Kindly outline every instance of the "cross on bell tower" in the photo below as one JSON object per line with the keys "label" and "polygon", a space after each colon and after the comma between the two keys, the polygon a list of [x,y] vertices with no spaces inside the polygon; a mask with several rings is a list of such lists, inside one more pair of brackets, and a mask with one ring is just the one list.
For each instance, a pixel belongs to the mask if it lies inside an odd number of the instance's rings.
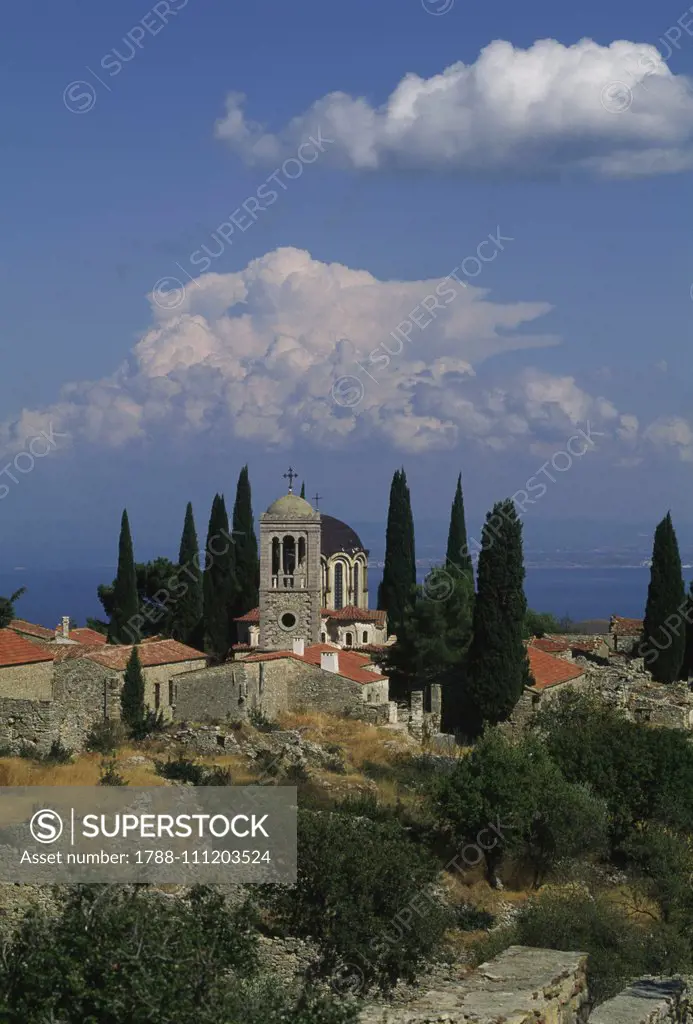
{"label": "cross on bell tower", "polygon": [[283,477],[289,480],[289,485],[288,492],[293,494],[293,481],[298,475],[290,465],[287,473],[283,474]]}
{"label": "cross on bell tower", "polygon": [[323,498],[318,494],[317,491],[313,499],[314,500],[316,511],[318,508],[319,501]]}

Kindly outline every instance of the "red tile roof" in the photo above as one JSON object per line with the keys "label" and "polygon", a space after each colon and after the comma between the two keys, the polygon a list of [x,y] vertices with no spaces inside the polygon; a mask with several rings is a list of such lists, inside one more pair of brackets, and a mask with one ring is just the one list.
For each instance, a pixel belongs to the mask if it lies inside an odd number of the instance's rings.
{"label": "red tile roof", "polygon": [[81,644],[88,645],[102,645],[107,643],[107,639],[106,635],[88,627],[79,627],[69,631],[69,639],[74,640]]}
{"label": "red tile roof", "polygon": [[643,619],[626,618],[615,615],[611,617],[609,629],[612,634],[624,636],[638,636],[642,632],[643,626]]}
{"label": "red tile roof", "polygon": [[[57,661],[70,660],[76,658],[85,657],[112,670],[123,671],[132,653],[133,645],[120,645],[101,644],[92,646],[72,645],[59,645],[60,649],[55,656]],[[197,650],[171,639],[138,644],[138,651],[141,664],[143,668],[195,660],[205,660],[205,655]]]}
{"label": "red tile roof", "polygon": [[564,652],[570,650],[571,646],[567,641],[546,637],[536,638],[531,639],[530,644],[535,648],[550,654]]}
{"label": "red tile roof", "polygon": [[47,628],[43,626],[31,623],[25,620],[14,618],[10,623],[8,628],[18,633],[29,635],[40,639],[52,641],[55,637],[55,631]]}
{"label": "red tile roof", "polygon": [[[321,618],[344,622],[373,622],[383,627],[386,623],[386,612],[381,610],[359,608],[355,606],[347,606],[339,610],[323,608],[321,612]],[[260,618],[259,608],[254,608],[234,621],[255,624],[259,624]]]}
{"label": "red tile roof", "polygon": [[321,659],[320,655],[324,652],[337,653],[339,670],[336,674],[362,684],[366,684],[386,679],[375,666],[375,671],[369,669],[365,666],[372,665],[371,659],[366,655],[351,651],[344,650],[328,644],[316,644],[305,647],[303,656],[298,655],[291,651],[279,651],[260,653],[252,655],[243,659],[243,663],[254,662],[261,662],[289,658],[315,666],[320,667]]}
{"label": "red tile roof", "polygon": [[234,621],[238,622],[255,623],[259,624],[260,618],[260,612],[259,607],[257,607],[244,614],[243,616],[237,617]]}
{"label": "red tile roof", "polygon": [[382,610],[359,608],[353,605],[344,607],[340,609],[323,609],[321,613],[322,617],[340,622],[373,622],[381,626],[386,625],[386,612]]}
{"label": "red tile roof", "polygon": [[540,690],[581,677],[585,673],[582,668],[564,660],[553,656],[534,646],[533,642],[530,642],[527,647],[530,671],[534,681],[534,689]]}
{"label": "red tile roof", "polygon": [[53,661],[55,651],[47,646],[35,643],[20,634],[10,627],[0,630],[0,667],[12,666],[42,662]]}

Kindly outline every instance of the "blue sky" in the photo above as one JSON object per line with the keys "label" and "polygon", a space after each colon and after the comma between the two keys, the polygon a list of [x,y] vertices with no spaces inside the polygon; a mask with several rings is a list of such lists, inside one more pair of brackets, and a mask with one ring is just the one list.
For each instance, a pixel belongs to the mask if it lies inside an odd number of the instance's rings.
{"label": "blue sky", "polygon": [[[87,555],[112,548],[120,510],[127,503],[141,546],[176,543],[186,499],[194,499],[201,529],[214,490],[232,492],[239,467],[249,461],[258,511],[276,495],[289,461],[325,496],[324,509],[348,519],[384,519],[390,473],[403,462],[411,482],[416,516],[445,519],[460,468],[472,516],[517,490],[589,420],[599,442],[555,479],[526,515],[654,522],[670,507],[680,522],[693,522],[691,338],[693,263],[690,204],[693,122],[693,34],[692,15],[678,4],[455,3],[437,17],[419,0],[229,4],[200,0],[102,5],[27,1],[6,11],[1,49],[3,170],[1,316],[6,368],[0,383],[3,466],[51,426],[65,437],[27,472],[4,477],[2,558],[56,550]],[[439,282],[498,230],[512,240],[462,286],[447,307],[372,379],[355,369]],[[294,180],[281,174],[276,200],[221,244],[211,236],[287,160],[319,127],[330,141]],[[153,294],[156,283],[175,276],[187,286],[173,308],[168,288]],[[354,375],[365,389],[357,404],[338,382]],[[202,245],[220,253],[200,277]],[[645,75],[653,46],[667,59]],[[631,90],[624,93],[603,92],[615,81]]]}

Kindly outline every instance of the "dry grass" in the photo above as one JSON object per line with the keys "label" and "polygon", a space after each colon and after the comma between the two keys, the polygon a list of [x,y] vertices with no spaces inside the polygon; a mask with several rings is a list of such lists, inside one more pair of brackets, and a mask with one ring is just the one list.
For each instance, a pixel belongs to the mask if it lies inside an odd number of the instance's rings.
{"label": "dry grass", "polygon": [[393,765],[399,755],[421,750],[420,746],[414,743],[411,738],[393,730],[388,730],[355,720],[335,717],[323,713],[283,714],[279,720],[283,729],[299,730],[306,739],[325,745],[332,743],[343,747],[345,756],[354,767],[358,769],[368,762],[384,765]]}

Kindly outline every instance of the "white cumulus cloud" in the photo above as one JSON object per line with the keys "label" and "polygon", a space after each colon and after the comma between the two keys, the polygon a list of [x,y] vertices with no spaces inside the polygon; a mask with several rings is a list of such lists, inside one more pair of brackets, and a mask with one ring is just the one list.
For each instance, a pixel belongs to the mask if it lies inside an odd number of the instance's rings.
{"label": "white cumulus cloud", "polygon": [[[536,320],[551,310],[544,302],[493,303],[485,289],[470,284],[451,290],[450,278],[421,281],[379,280],[367,271],[320,262],[301,249],[281,248],[253,261],[237,273],[203,275],[189,285],[177,309],[161,309],[151,295],[153,323],[136,344],[128,360],[107,379],[66,384],[57,403],[44,409],[24,410],[17,419],[0,424],[0,447],[6,451],[22,447],[26,437],[51,424],[78,443],[120,446],[162,436],[193,436],[211,432],[271,447],[291,446],[298,438],[328,448],[381,442],[412,453],[451,447],[468,438],[494,450],[528,443],[532,437],[561,441],[588,419],[615,433],[619,414],[605,398],[588,396],[573,379],[527,369],[501,386],[482,385],[476,369],[485,361],[511,351],[556,345],[556,337],[532,331]],[[448,299],[423,320],[422,300],[438,288]],[[403,322],[412,327],[407,341],[396,330]]]}
{"label": "white cumulus cloud", "polygon": [[486,46],[473,64],[455,63],[428,79],[408,72],[381,106],[337,90],[321,98],[275,134],[244,116],[244,95],[234,92],[227,97],[225,116],[218,121],[214,132],[251,162],[277,161],[294,154],[299,143],[320,131],[325,141],[323,159],[366,172],[394,166],[469,174],[554,175],[569,170],[609,177],[671,173],[693,167],[693,90],[690,78],[672,73],[654,46],[622,40],[603,46],[587,38],[569,46],[544,38],[525,50],[499,39]]}

